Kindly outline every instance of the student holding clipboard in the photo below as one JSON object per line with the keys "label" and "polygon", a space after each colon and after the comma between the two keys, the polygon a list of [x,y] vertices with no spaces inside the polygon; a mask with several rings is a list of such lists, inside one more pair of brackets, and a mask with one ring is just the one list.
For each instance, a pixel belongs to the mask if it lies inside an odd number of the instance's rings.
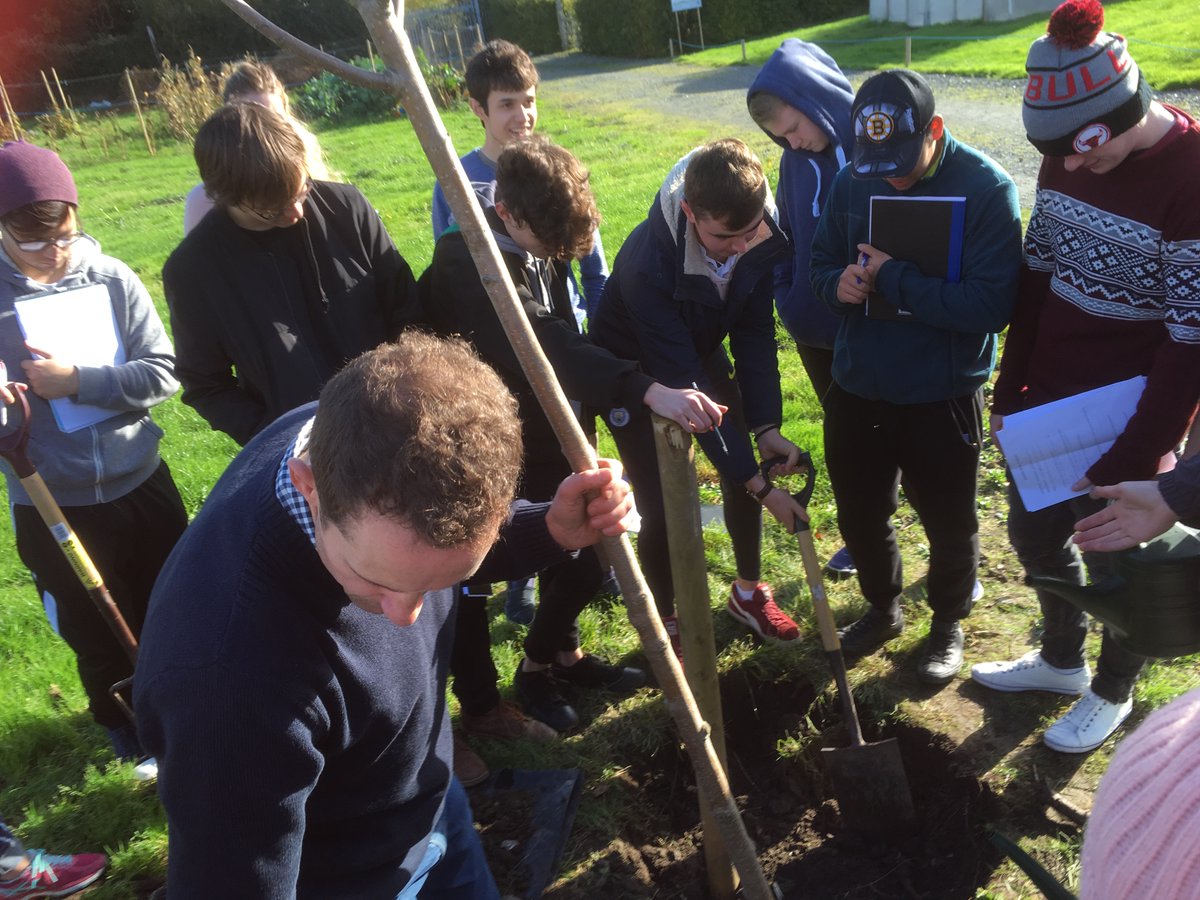
{"label": "student holding clipboard", "polygon": [[[0,358],[13,381],[24,383],[32,412],[28,454],[99,570],[135,636],[139,633],[158,570],[188,522],[180,496],[159,451],[161,429],[151,421],[149,411],[176,391],[173,349],[145,287],[126,265],[101,253],[98,242],[81,231],[76,187],[68,168],[54,152],[21,141],[0,145]],[[8,465],[0,461],[13,511],[18,554],[30,571],[51,621],[76,654],[79,672],[95,720],[108,730],[117,757],[136,759],[143,756],[135,729],[108,695],[108,687],[132,674],[131,664]],[[106,359],[83,359],[93,344],[108,346]],[[0,386],[0,403],[13,403],[12,391]],[[148,778],[157,772],[152,765],[139,767],[138,774]]]}

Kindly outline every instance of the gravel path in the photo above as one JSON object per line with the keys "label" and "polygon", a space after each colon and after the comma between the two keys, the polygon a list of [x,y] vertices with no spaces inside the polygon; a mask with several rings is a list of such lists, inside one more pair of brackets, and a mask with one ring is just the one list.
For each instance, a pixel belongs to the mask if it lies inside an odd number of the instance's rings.
{"label": "gravel path", "polygon": [[[572,53],[541,57],[536,61],[543,81],[562,93],[593,95],[605,99],[615,98],[657,113],[710,122],[715,130],[725,130],[733,136],[755,128],[746,111],[745,95],[759,68],[751,66],[731,66],[713,69],[662,61],[622,60]],[[1024,81],[987,79],[927,74],[940,111],[955,137],[990,155],[1010,173],[1017,184],[1023,208],[1032,206],[1040,157],[1026,141],[1019,114]],[[1159,99],[1200,113],[1200,90],[1164,93]],[[856,89],[868,73],[851,71],[847,77]]]}

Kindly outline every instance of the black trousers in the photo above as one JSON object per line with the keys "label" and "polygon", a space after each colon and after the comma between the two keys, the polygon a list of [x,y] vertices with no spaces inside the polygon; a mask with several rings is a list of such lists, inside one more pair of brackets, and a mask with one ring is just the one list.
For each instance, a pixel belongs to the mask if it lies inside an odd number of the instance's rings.
{"label": "black trousers", "polygon": [[797,342],[797,350],[804,368],[819,402],[824,405],[826,396],[833,382],[832,370],[833,360],[833,350],[807,345]]}
{"label": "black trousers", "polygon": [[[64,514],[96,568],[135,637],[139,635],[157,573],[186,527],[187,515],[166,463],[162,462],[153,474],[137,488],[114,501],[97,505],[64,507]],[[35,508],[26,504],[13,507],[18,554],[31,573],[43,603],[49,594],[57,609],[59,633],[76,654],[77,666],[93,718],[104,728],[117,729],[129,721],[109,696],[109,686],[132,675],[133,668],[126,653],[75,574]]]}
{"label": "black trousers", "polygon": [[[550,664],[559,651],[573,651],[579,647],[579,633],[576,620],[583,608],[596,596],[604,579],[604,571],[593,549],[585,548],[575,557],[549,567],[539,573],[539,602],[524,643],[525,654],[534,662]],[[460,595],[456,619],[456,630],[451,657],[452,689],[463,711],[471,715],[481,715],[499,704],[498,674],[491,656],[491,641],[485,600]],[[561,481],[572,473],[566,459],[559,453],[556,458],[550,454],[527,456],[519,496],[534,501],[551,500]]]}
{"label": "black trousers", "polygon": [[[1055,577],[1081,585],[1086,583],[1085,570],[1095,580],[1111,570],[1110,554],[1095,552],[1081,553],[1071,539],[1076,521],[1102,509],[1107,502],[1082,496],[1033,512],[1026,510],[1010,477],[1008,530],[1011,543],[1028,575]],[[1039,589],[1037,593],[1043,616],[1042,656],[1050,665],[1060,668],[1078,668],[1084,664],[1084,643],[1087,632],[1087,615],[1062,598]],[[1092,688],[1096,694],[1113,703],[1122,703],[1131,696],[1134,684],[1145,662],[1145,658],[1120,648],[1106,626]]]}
{"label": "black trousers", "polygon": [[[661,484],[650,411],[644,406],[637,410],[628,410],[628,419],[621,415],[616,425],[610,412],[609,421],[625,472],[632,484],[642,525],[637,540],[637,550],[640,564],[661,616],[674,615],[674,593]],[[722,477],[720,483],[725,524],[733,546],[738,577],[756,581],[760,578],[761,523],[762,508],[742,487]],[[729,376],[723,353],[710,358],[706,370],[714,386],[711,398],[729,408],[724,418],[743,433],[747,432],[741,395],[736,382]]]}
{"label": "black trousers", "polygon": [[982,392],[952,400],[906,405],[867,400],[847,392],[835,383],[825,398],[825,454],[838,511],[839,526],[846,545],[856,563],[861,592],[875,609],[892,610],[898,604],[903,586],[901,559],[891,518],[897,509],[899,484],[902,476],[906,494],[921,520],[930,549],[927,583],[928,601],[937,620],[950,621],[967,617],[978,565],[978,523],[976,513],[976,492],[982,424]]}

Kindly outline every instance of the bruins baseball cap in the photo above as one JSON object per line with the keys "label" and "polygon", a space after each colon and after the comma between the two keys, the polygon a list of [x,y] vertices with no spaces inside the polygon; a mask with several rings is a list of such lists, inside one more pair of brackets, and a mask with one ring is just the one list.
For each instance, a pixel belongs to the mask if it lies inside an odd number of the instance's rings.
{"label": "bruins baseball cap", "polygon": [[881,72],[867,79],[857,91],[852,110],[855,133],[855,142],[851,164],[852,175],[858,179],[903,178],[910,174],[918,162],[926,133],[935,111],[933,94],[927,82],[915,72],[905,69],[895,69]]}

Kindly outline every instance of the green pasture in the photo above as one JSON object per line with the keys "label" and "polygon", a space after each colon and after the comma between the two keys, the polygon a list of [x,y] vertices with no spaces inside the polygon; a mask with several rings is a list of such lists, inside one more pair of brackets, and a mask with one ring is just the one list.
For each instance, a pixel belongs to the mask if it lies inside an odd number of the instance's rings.
{"label": "green pasture", "polygon": [[[786,37],[797,37],[821,45],[844,69],[867,70],[898,66],[904,63],[904,37],[912,37],[912,68],[919,71],[997,78],[1024,78],[1024,61],[1030,43],[1046,31],[1047,14],[1041,13],[1007,22],[960,22],[911,28],[901,23],[873,22],[866,16],[840,20],[745,42],[746,64],[759,67]],[[1131,53],[1156,90],[1200,86],[1200,20],[1194,0],[1121,0],[1105,3],[1105,29],[1127,35]],[[736,44],[688,54],[684,59],[697,65],[720,66],[742,62],[742,48]]]}
{"label": "green pasture", "polygon": [[[51,633],[17,556],[8,518],[0,517],[0,661],[6,702],[0,705],[0,810],[28,844],[62,851],[101,849],[112,856],[110,874],[94,898],[140,898],[165,873],[166,825],[152,788],[135,785],[128,766],[114,763],[104,735],[90,720],[69,650]],[[79,183],[82,222],[108,252],[130,264],[146,284],[166,321],[159,271],[180,238],[184,196],[197,180],[189,146],[160,140],[158,155],[148,156],[133,118],[90,123],[83,136],[56,143]],[[601,231],[610,262],[630,230],[643,218],[664,173],[688,149],[713,136],[704,124],[630,110],[617,101],[542,92],[540,128],[587,163],[604,220]],[[418,274],[431,258],[430,209],[431,172],[407,120],[340,128],[319,133],[331,168],[361,188],[380,211],[395,242]],[[595,717],[584,731],[550,747],[485,747],[492,768],[581,766],[593,787],[618,779],[625,757],[677,739],[658,692],[645,691],[616,705],[584,707],[585,720]],[[193,514],[236,449],[175,398],[154,413],[166,432],[162,450]],[[758,647],[722,613],[715,618],[721,669],[748,672],[765,684],[801,672],[827,687],[823,656],[813,640],[798,648]],[[780,333],[786,433],[821,460],[820,411],[794,352]],[[811,612],[793,539],[768,525],[763,564],[783,607],[807,621]],[[1026,596],[1008,605],[986,605],[970,620],[985,638],[970,651],[978,657],[1002,640],[1025,642],[1037,618],[1036,605]],[[621,791],[589,790],[579,812],[576,830],[588,834],[620,834],[624,823],[662,814],[642,807]],[[637,640],[619,605],[588,610],[581,623],[586,647],[615,659],[639,659]],[[1155,665],[1139,686],[1137,716],[1197,684],[1194,659]],[[981,489],[981,515],[993,538],[987,552],[1003,558],[1003,475],[997,455],[989,449]],[[852,678],[873,680],[872,695],[862,701],[879,715],[920,719],[918,707],[878,686],[890,662],[866,660]],[[1110,7],[1110,23],[1121,28],[1125,12],[1152,6],[1174,25],[1171,42],[1200,44],[1180,1],[1126,2]],[[727,537],[719,528],[707,531],[713,608],[722,605],[734,567]],[[1026,847],[1037,855],[1070,881],[1077,871],[1078,845],[1042,835]],[[522,631],[494,613],[495,657],[505,685],[519,659]],[[830,494],[822,481],[811,509],[823,556],[837,548]],[[902,532],[910,579],[921,577],[928,551],[910,513],[904,513]],[[444,114],[460,154],[477,145],[480,126],[465,108]],[[1032,890],[1011,867],[1002,867],[985,896],[1033,896]],[[852,583],[830,587],[835,609],[843,620],[862,608]],[[1028,22],[995,31],[997,47],[1027,43],[1036,29]],[[915,603],[912,627],[898,643],[904,657],[921,642],[925,609]],[[594,858],[584,843],[569,845],[564,877],[586,868]],[[749,126],[744,134],[774,172],[780,151]],[[967,46],[981,73],[1013,75],[1014,71],[987,68],[990,43]],[[865,34],[875,28],[858,19],[825,28],[826,35]],[[814,739],[810,733],[780,739],[779,754],[799,753]],[[1096,777],[1108,761],[1103,750],[1084,765]],[[1027,759],[1000,781],[1032,777]],[[778,44],[779,37],[751,45],[758,59]],[[718,66],[720,50],[688,58]],[[1172,66],[1188,84],[1200,77],[1180,64]],[[1151,59],[1144,48],[1135,45],[1139,60]]]}

